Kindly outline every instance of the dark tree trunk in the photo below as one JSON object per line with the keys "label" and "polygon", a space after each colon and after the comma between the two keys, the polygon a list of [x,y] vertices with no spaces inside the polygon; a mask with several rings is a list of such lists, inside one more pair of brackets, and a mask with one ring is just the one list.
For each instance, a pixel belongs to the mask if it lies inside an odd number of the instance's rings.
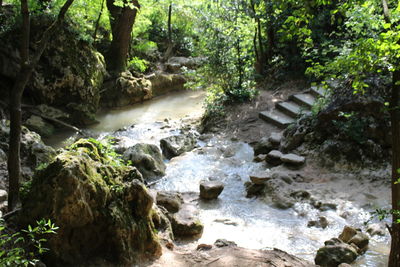
{"label": "dark tree trunk", "polygon": [[19,201],[19,192],[21,172],[20,155],[21,125],[21,101],[24,89],[29,80],[34,68],[37,64],[49,41],[55,33],[59,25],[63,20],[66,12],[74,0],[69,0],[63,5],[55,22],[47,28],[38,44],[38,49],[30,61],[29,50],[30,20],[28,2],[27,0],[21,0],[21,10],[22,20],[21,37],[20,52],[21,56],[20,69],[15,82],[10,93],[10,130],[9,151],[7,165],[8,166],[9,178],[8,210],[12,211],[16,208]]}
{"label": "dark tree trunk", "polygon": [[[107,61],[107,66],[108,70],[114,73],[118,73],[122,72],[126,70],[126,63],[130,45],[132,28],[136,18],[137,12],[140,7],[138,0],[128,0],[124,1],[124,7],[119,7],[114,5],[114,0],[107,0],[107,7],[110,12],[110,23],[111,25],[113,38],[109,49],[106,57]],[[135,8],[130,8],[128,4],[132,4]]]}
{"label": "dark tree trunk", "polygon": [[399,103],[400,97],[400,70],[396,70],[393,74],[393,80],[391,98],[391,119],[392,141],[392,191],[392,210],[396,212],[393,213],[393,220],[391,228],[391,247],[388,267],[400,267],[400,225],[398,221],[400,218],[396,211],[400,211],[400,184],[397,183],[400,177],[400,107]]}
{"label": "dark tree trunk", "polygon": [[172,2],[169,6],[168,13],[168,22],[167,20],[168,27],[168,46],[164,56],[164,61],[167,61],[171,56],[173,52],[173,48],[172,31],[172,22],[171,24],[172,16]]}
{"label": "dark tree trunk", "polygon": [[104,1],[106,0],[102,0],[101,5],[100,11],[97,19],[95,25],[95,29],[93,35],[93,42],[95,42],[97,37],[97,32],[99,27],[100,21],[104,8]]}

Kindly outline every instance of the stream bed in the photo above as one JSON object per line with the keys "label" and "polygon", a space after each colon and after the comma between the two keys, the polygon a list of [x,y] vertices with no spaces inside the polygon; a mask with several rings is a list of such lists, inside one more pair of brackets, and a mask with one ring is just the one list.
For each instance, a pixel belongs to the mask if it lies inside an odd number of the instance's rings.
{"label": "stream bed", "polygon": [[[223,238],[233,241],[242,247],[256,249],[266,249],[277,248],[313,262],[317,250],[326,240],[339,235],[345,225],[352,225],[364,229],[363,223],[370,218],[369,212],[378,207],[386,207],[389,202],[389,189],[387,184],[379,180],[372,183],[366,182],[356,177],[343,175],[330,179],[321,179],[319,183],[306,183],[302,186],[316,198],[336,204],[338,208],[334,210],[320,211],[305,203],[298,203],[292,208],[285,210],[277,209],[257,198],[247,198],[244,183],[249,180],[249,174],[266,169],[262,163],[253,163],[253,149],[246,143],[228,140],[222,136],[214,135],[199,142],[196,149],[166,162],[167,166],[166,175],[152,187],[159,190],[186,192],[199,192],[199,185],[202,180],[217,180],[225,183],[225,189],[216,201],[199,201],[200,218],[205,227],[202,238],[186,245],[195,247],[201,243],[213,244],[216,239]],[[159,139],[179,133],[179,128],[185,123],[201,116],[203,111],[202,104],[205,96],[204,92],[187,91],[162,97],[141,104],[101,114],[97,118],[101,123],[89,129],[98,134],[100,138],[110,135],[116,136],[125,147],[139,143],[151,143],[159,145]],[[354,266],[385,267],[389,251],[389,235],[383,237],[372,237],[366,254],[358,258]],[[307,221],[323,215],[330,223],[326,229],[311,227],[307,227]],[[72,133],[62,133],[47,142],[54,146],[58,146]],[[349,215],[344,219],[343,212]]]}

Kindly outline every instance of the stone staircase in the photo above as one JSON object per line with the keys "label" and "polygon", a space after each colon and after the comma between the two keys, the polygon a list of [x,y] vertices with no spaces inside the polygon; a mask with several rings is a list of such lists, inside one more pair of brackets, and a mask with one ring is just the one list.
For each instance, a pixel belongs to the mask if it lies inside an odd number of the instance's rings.
{"label": "stone staircase", "polygon": [[313,86],[308,90],[302,93],[295,94],[290,96],[287,101],[281,101],[276,103],[274,109],[260,112],[259,117],[265,121],[283,129],[292,123],[296,121],[300,114],[309,113],[312,107],[318,98],[324,97],[326,93],[322,87]]}

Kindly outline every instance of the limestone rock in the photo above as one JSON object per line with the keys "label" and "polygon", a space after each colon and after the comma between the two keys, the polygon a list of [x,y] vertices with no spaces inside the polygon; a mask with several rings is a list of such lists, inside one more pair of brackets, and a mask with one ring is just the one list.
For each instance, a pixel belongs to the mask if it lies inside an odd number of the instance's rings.
{"label": "limestone rock", "polygon": [[277,133],[273,132],[275,133],[271,133],[270,137],[268,139],[269,142],[273,145],[277,147],[279,147],[280,144],[282,139],[282,135],[281,133]]}
{"label": "limestone rock", "polygon": [[172,74],[166,73],[158,72],[146,78],[150,79],[152,92],[154,96],[158,96],[163,95],[170,92],[184,90],[184,86],[186,82],[186,78],[183,75],[179,74]]}
{"label": "limestone rock", "polygon": [[0,162],[6,162],[8,157],[7,158],[7,154],[1,149],[0,150]]}
{"label": "limestone rock", "polygon": [[203,231],[204,226],[201,223],[198,217],[198,212],[197,208],[193,205],[189,204],[184,204],[180,210],[172,216],[171,222],[174,234],[177,236],[196,236],[200,235]]}
{"label": "limestone rock", "polygon": [[200,185],[200,197],[203,199],[209,200],[218,198],[219,194],[220,195],[224,188],[224,184],[220,182],[216,181],[208,181],[206,182],[202,182]]}
{"label": "limestone rock", "polygon": [[281,157],[281,161],[288,164],[298,166],[303,165],[305,163],[305,159],[304,157],[293,154],[286,154]]}
{"label": "limestone rock", "polygon": [[340,239],[344,242],[348,243],[351,238],[357,234],[357,229],[354,228],[349,226],[345,226],[342,232],[339,236],[339,240]]}
{"label": "limestone rock", "polygon": [[249,176],[252,183],[257,184],[264,184],[271,179],[271,173],[267,171],[264,172],[251,174]]}
{"label": "limestone rock", "polygon": [[254,157],[253,161],[256,162],[264,162],[266,160],[266,156],[268,156],[264,154],[260,154],[258,155],[255,157]]}
{"label": "limestone rock", "polygon": [[360,252],[365,252],[367,249],[369,242],[369,237],[365,234],[360,231],[357,231],[356,235],[355,235],[346,243],[351,244],[353,244],[357,246],[360,250]]}
{"label": "limestone rock", "polygon": [[281,152],[277,150],[272,150],[267,154],[266,161],[272,165],[276,166],[282,163],[281,157],[283,156],[282,152]]}
{"label": "limestone rock", "polygon": [[328,220],[326,219],[327,218],[322,216],[317,219],[319,220],[312,220],[308,222],[307,227],[314,227],[321,228],[325,229],[329,224]]}
{"label": "limestone rock", "polygon": [[271,151],[278,148],[279,147],[274,146],[268,139],[269,138],[264,137],[254,145],[254,154],[256,155],[263,154],[267,154]]}
{"label": "limestone rock", "polygon": [[56,235],[51,236],[47,244],[50,249],[46,264],[53,265],[55,263],[71,266],[90,260],[93,255],[100,255],[106,260],[125,265],[156,256],[161,255],[161,247],[156,238],[151,218],[153,199],[143,184],[133,174],[136,170],[132,167],[116,165],[112,158],[102,154],[101,149],[97,143],[84,140],[80,140],[74,144],[73,148],[59,154],[49,166],[36,173],[28,193],[22,199],[22,215],[19,219],[21,226],[25,226],[43,218],[51,218],[59,228]]}
{"label": "limestone rock", "polygon": [[190,135],[181,134],[180,135],[176,135],[164,138],[160,140],[160,146],[162,150],[164,156],[168,159],[181,155],[182,153],[190,151],[194,149],[196,145],[196,140],[193,135],[189,134]]}
{"label": "limestone rock", "polygon": [[170,212],[173,213],[178,212],[183,202],[182,196],[178,193],[176,192],[158,191],[157,194],[156,201],[157,199],[157,205],[163,206],[165,208]]}
{"label": "limestone rock", "polygon": [[144,179],[150,179],[159,176],[165,175],[165,171],[166,167],[163,161],[162,155],[158,147],[152,144],[146,144],[140,143],[129,148],[124,152],[123,157],[126,160],[130,160],[134,166],[138,169],[143,176]]}
{"label": "limestone rock", "polygon": [[386,229],[382,226],[379,224],[370,224],[367,229],[367,232],[372,236],[376,235],[381,236],[385,236],[386,234]]}
{"label": "limestone rock", "polygon": [[227,239],[217,239],[214,244],[215,246],[220,248],[223,247],[237,247],[237,244],[235,242],[226,240]]}
{"label": "limestone rock", "polygon": [[55,129],[53,125],[44,121],[41,117],[34,115],[32,115],[27,121],[26,119],[25,125],[31,130],[36,132],[40,135],[44,137],[48,137],[54,134]]}
{"label": "limestone rock", "polygon": [[274,194],[272,198],[273,203],[276,208],[281,209],[288,209],[292,207],[293,207],[294,203],[292,200],[282,195],[278,194]]}
{"label": "limestone rock", "polygon": [[357,249],[352,246],[343,242],[340,239],[334,238],[325,242],[325,246],[319,249],[315,258],[315,264],[319,265],[322,267],[335,267],[342,263],[346,263],[350,264],[357,258],[358,254]]}

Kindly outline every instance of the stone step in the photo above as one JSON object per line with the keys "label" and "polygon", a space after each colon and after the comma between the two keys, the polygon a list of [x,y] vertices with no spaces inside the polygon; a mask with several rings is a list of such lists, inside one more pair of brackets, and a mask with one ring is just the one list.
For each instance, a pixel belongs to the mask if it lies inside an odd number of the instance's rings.
{"label": "stone step", "polygon": [[290,97],[290,101],[291,100],[302,106],[304,106],[310,108],[312,107],[316,100],[316,98],[312,95],[308,93],[302,93],[300,94],[291,95]]}
{"label": "stone step", "polygon": [[309,93],[315,97],[317,98],[325,96],[327,92],[328,91],[321,86],[312,86],[308,92]]}
{"label": "stone step", "polygon": [[298,116],[305,108],[292,101],[286,101],[284,102],[279,102],[275,105],[278,110],[293,118],[297,118]]}
{"label": "stone step", "polygon": [[283,113],[277,110],[272,110],[274,111],[264,111],[259,113],[259,117],[264,120],[281,128],[285,128],[290,124],[294,122],[295,120],[294,118],[290,117]]}

